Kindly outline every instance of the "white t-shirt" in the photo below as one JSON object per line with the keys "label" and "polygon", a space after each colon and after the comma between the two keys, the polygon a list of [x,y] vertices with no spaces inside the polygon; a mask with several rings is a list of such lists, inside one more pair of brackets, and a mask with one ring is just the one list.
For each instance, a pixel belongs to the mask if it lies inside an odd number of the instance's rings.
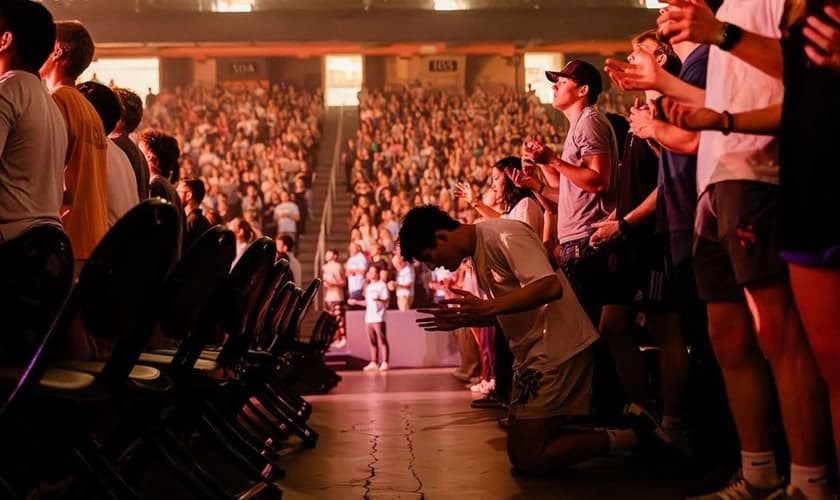
{"label": "white t-shirt", "polygon": [[[376,281],[368,284],[364,291],[366,304],[365,323],[380,323],[385,321],[385,312],[387,308],[387,302],[389,298],[389,293],[386,282],[381,281]],[[387,301],[384,303],[379,301]]]}
{"label": "white t-shirt", "polygon": [[[698,194],[702,194],[710,184],[730,180],[750,180],[779,184],[778,140],[775,136],[732,133],[726,136],[716,131],[703,131],[700,139],[697,163],[697,174]],[[729,53],[712,46],[709,53],[705,106],[714,110],[735,113],[766,107],[782,102],[784,90],[782,81],[771,77]],[[732,23],[748,31],[777,39],[781,36],[779,28],[784,9],[784,0],[726,0],[717,13],[718,19]]]}
{"label": "white t-shirt", "polygon": [[[355,255],[349,257],[346,263],[348,289],[350,293],[362,290],[363,288],[365,279],[364,274],[368,267],[368,262],[363,253],[360,252]],[[349,271],[362,271],[361,274],[350,275]]]}
{"label": "white t-shirt", "polygon": [[294,202],[290,201],[289,202],[281,203],[275,208],[274,217],[278,225],[278,233],[292,233],[296,232],[296,227],[297,223],[293,217],[300,215],[299,208]]}
{"label": "white t-shirt", "polygon": [[108,226],[112,228],[116,221],[132,208],[139,204],[136,176],[127,156],[113,140],[107,139],[107,186]]}
{"label": "white t-shirt", "polygon": [[64,120],[57,106],[38,76],[25,71],[11,70],[0,76],[0,242],[9,241],[32,227],[44,224],[62,228],[60,215],[63,189],[63,173],[68,144],[68,138]]}
{"label": "white t-shirt", "polygon": [[532,367],[539,369],[551,369],[578,354],[598,338],[598,334],[576,297],[563,272],[559,270],[555,273],[550,265],[545,248],[535,233],[523,223],[499,218],[476,223],[476,250],[474,255],[476,274],[480,288],[491,298],[504,296],[544,277],[556,274],[563,284],[563,294],[560,299],[534,309],[518,313],[496,316],[508,341],[515,360],[514,366],[516,370]]}
{"label": "white t-shirt", "polygon": [[[412,263],[407,263],[404,267],[397,272],[396,282],[398,286],[396,290],[396,297],[410,297],[414,295],[414,291],[415,275]],[[408,288],[403,288],[398,285],[408,286]]]}
{"label": "white t-shirt", "polygon": [[525,197],[518,202],[508,213],[502,215],[503,218],[524,222],[534,230],[540,239],[542,239],[543,233],[543,225],[544,221],[542,208],[537,201],[529,197]]}

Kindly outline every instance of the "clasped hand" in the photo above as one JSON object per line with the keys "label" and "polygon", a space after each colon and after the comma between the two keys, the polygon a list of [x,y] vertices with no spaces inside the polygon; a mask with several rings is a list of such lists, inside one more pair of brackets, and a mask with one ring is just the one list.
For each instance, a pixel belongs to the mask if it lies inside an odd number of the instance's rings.
{"label": "clasped hand", "polygon": [[479,325],[485,323],[487,317],[493,315],[491,301],[477,297],[469,292],[455,288],[450,288],[451,292],[458,297],[442,301],[438,307],[419,308],[418,313],[431,316],[417,318],[416,323],[426,331],[450,331],[460,328]]}

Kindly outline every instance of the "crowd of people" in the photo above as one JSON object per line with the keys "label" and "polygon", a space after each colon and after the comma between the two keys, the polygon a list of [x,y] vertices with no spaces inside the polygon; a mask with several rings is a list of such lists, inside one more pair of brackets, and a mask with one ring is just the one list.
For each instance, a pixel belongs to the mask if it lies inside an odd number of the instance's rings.
{"label": "crowd of people", "polygon": [[[644,93],[624,121],[597,108],[603,85],[601,71],[581,59],[545,72],[554,89],[553,107],[566,118],[559,126],[532,93],[478,90],[467,99],[413,85],[397,92],[362,92],[359,131],[342,152],[353,202],[349,258],[343,266],[335,249],[327,252],[323,271],[326,302],[338,315],[345,305],[363,307],[371,346],[369,370],[388,370],[387,307],[418,308],[424,330],[460,331],[461,343],[477,345],[485,395],[476,406],[508,406],[508,454],[515,468],[526,473],[550,473],[607,453],[651,446],[679,460],[726,463],[740,447],[739,473],[719,490],[694,499],[797,498],[817,500],[835,498],[840,427],[840,373],[837,369],[840,231],[833,213],[840,172],[832,167],[832,120],[840,105],[840,8],[817,0],[755,0],[674,2],[659,15],[656,28],[636,36],[626,62],[608,58],[605,70],[618,89]],[[16,244],[33,230],[48,227],[68,237],[79,269],[114,222],[149,195],[164,198],[177,207],[184,227],[184,249],[212,223],[228,222],[237,236],[239,254],[257,233],[275,234],[279,253],[293,260],[294,237],[304,230],[306,201],[323,110],[322,96],[280,86],[236,85],[162,91],[144,114],[139,97],[129,91],[77,80],[93,59],[94,43],[81,22],[53,20],[39,2],[16,0],[0,8],[0,139],[0,256],[3,316],[15,333],[30,298],[17,292],[20,283],[32,284],[32,253]],[[108,348],[78,328],[61,355],[78,359],[101,359]],[[0,357],[20,360],[38,344],[33,331],[0,340]],[[655,378],[640,348],[639,329],[660,349]],[[791,463],[777,463],[779,428]]]}
{"label": "crowd of people", "polygon": [[[554,87],[554,107],[566,117],[567,129],[560,131],[531,96],[511,94],[490,98],[481,91],[469,99],[425,94],[421,87],[394,93],[363,94],[360,131],[344,152],[349,184],[355,195],[350,263],[359,300],[381,308],[382,296],[367,289],[384,277],[364,262],[389,251],[422,265],[415,271],[431,273],[432,306],[420,307],[419,325],[428,330],[472,331],[484,359],[495,357],[495,383],[483,387],[508,408],[508,454],[517,470],[545,474],[612,451],[653,443],[686,460],[705,447],[706,459],[726,463],[740,446],[739,473],[719,490],[695,498],[834,498],[838,425],[837,310],[831,306],[840,298],[837,258],[840,230],[813,213],[833,213],[836,170],[831,168],[831,120],[837,109],[840,62],[840,9],[821,2],[767,2],[676,2],[661,12],[657,28],[636,36],[626,62],[608,58],[605,70],[617,88],[646,94],[631,107],[625,128],[595,105],[604,88],[599,70],[580,59],[546,75]],[[655,387],[636,334],[641,327],[659,350],[658,383]],[[581,425],[602,412],[609,415],[616,400],[623,403],[623,425],[603,427]],[[388,341],[371,327],[371,370],[376,369],[375,346]],[[606,365],[613,367],[622,393],[610,395]],[[396,246],[387,222],[402,219]],[[773,428],[783,430],[785,445],[777,448]],[[689,384],[697,376],[706,382],[703,391]],[[369,326],[383,322],[378,316],[367,318]],[[789,456],[790,464],[777,463],[776,456]]]}

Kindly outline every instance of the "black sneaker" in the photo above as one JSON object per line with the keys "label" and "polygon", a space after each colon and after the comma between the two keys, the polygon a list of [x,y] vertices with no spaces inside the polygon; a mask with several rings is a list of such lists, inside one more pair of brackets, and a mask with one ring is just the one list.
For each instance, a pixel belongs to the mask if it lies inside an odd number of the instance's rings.
{"label": "black sneaker", "polygon": [[492,391],[484,397],[479,399],[475,399],[471,401],[470,406],[473,408],[485,409],[486,408],[501,408],[505,405],[499,394],[494,391]]}
{"label": "black sneaker", "polygon": [[637,403],[630,403],[625,406],[623,413],[627,424],[636,431],[639,440],[641,444],[655,448],[666,449],[671,449],[672,445],[671,439],[657,421],[647,410]]}

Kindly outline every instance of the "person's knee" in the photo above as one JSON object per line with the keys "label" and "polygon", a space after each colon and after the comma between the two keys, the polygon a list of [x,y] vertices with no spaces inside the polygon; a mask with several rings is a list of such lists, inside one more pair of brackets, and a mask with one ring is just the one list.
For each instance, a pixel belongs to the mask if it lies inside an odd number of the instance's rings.
{"label": "person's knee", "polygon": [[795,358],[808,349],[807,340],[801,327],[798,315],[789,289],[786,284],[779,283],[748,290],[747,294],[749,306],[754,319],[758,341],[764,355],[771,364],[785,358]]}
{"label": "person's knee", "polygon": [[717,359],[722,368],[738,366],[747,360],[761,356],[753,331],[748,312],[742,304],[726,304],[712,304],[709,308],[709,334]]}
{"label": "person's knee", "polygon": [[546,462],[541,455],[540,451],[535,447],[522,446],[523,443],[513,444],[509,439],[507,450],[508,456],[512,466],[520,473],[531,475],[541,475],[550,472]]}

